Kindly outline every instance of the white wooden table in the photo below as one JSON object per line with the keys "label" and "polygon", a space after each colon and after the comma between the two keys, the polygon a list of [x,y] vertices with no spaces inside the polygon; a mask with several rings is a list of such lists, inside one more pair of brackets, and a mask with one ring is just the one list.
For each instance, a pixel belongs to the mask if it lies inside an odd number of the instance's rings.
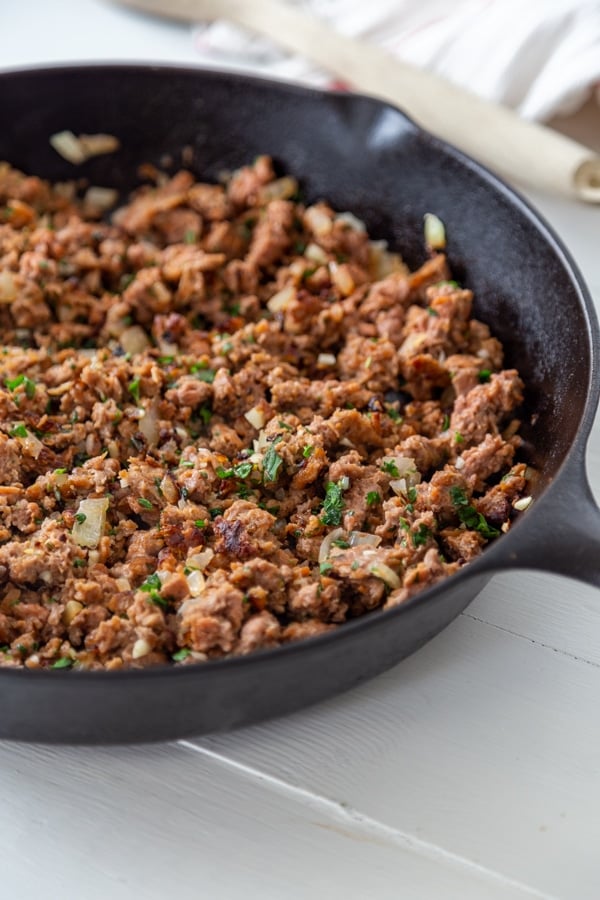
{"label": "white wooden table", "polygon": [[[493,580],[463,616],[422,651],[378,679],[346,695],[294,716],[232,734],[155,746],[117,749],[55,748],[0,744],[0,897],[13,900],[71,897],[93,900],[141,898],[261,898],[361,898],[414,900],[558,897],[567,900],[597,900],[600,895],[600,592],[572,581],[538,573],[506,574]],[[3,68],[43,61],[116,58],[193,61],[195,56],[188,29],[144,20],[91,0],[18,0],[0,9]],[[600,208],[587,208],[547,196],[530,197],[571,248],[596,298],[600,302]],[[600,113],[591,107],[566,127],[600,145]],[[592,486],[600,494],[600,424],[596,425],[588,456]]]}

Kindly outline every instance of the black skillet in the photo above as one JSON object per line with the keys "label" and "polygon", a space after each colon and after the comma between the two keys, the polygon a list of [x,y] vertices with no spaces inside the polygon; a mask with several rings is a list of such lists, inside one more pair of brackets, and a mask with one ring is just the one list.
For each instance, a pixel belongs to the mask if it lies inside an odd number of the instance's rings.
{"label": "black skillet", "polygon": [[[599,396],[598,329],[590,296],[573,262],[557,237],[520,197],[469,158],[420,130],[398,110],[363,96],[325,93],[222,73],[178,68],[116,65],[42,69],[0,75],[0,156],[25,171],[58,180],[83,175],[95,184],[114,186],[126,193],[136,182],[136,168],[141,161],[159,162],[165,153],[179,159],[182,146],[193,146],[195,172],[210,179],[268,152],[284,170],[299,176],[307,199],[327,198],[338,210],[351,210],[366,222],[373,236],[386,238],[415,266],[423,261],[422,214],[435,211],[446,224],[451,265],[459,280],[476,291],[476,313],[506,345],[506,364],[518,367],[527,386],[524,425],[530,461],[541,472],[533,504],[508,533],[459,573],[392,611],[371,613],[323,636],[278,649],[201,665],[108,673],[0,670],[0,737],[23,740],[102,743],[158,740],[235,727],[292,711],[356,685],[411,654],[450,623],[478,593],[494,573],[507,568],[540,568],[600,585],[599,545],[600,515],[591,496],[584,469],[584,451]],[[107,132],[119,136],[123,149],[74,169],[49,147],[48,136],[63,129],[86,133]]]}

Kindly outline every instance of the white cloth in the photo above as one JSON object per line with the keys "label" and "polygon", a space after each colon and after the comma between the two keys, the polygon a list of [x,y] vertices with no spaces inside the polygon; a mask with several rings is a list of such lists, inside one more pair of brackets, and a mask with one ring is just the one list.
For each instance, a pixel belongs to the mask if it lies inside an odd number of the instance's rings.
{"label": "white cloth", "polygon": [[[403,60],[435,72],[485,98],[513,107],[525,118],[540,120],[572,112],[594,93],[600,102],[600,0],[454,0],[309,0],[288,0],[307,12],[322,18],[342,33],[377,43]],[[198,25],[195,34],[197,52],[207,64],[231,66],[264,74],[316,84],[331,84],[330,76],[306,60],[287,55],[268,41],[226,22]]]}

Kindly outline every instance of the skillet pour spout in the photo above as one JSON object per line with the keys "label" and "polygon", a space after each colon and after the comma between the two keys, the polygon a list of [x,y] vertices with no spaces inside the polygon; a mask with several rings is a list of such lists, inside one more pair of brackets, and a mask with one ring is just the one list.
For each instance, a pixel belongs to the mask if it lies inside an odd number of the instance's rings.
{"label": "skillet pour spout", "polygon": [[[598,326],[591,297],[569,254],[555,234],[518,194],[469,158],[419,129],[400,111],[371,97],[330,93],[223,72],[167,66],[110,64],[41,68],[0,74],[0,117],[12,126],[0,131],[0,161],[57,182],[81,176],[91,184],[116,188],[125,196],[137,183],[137,168],[143,161],[160,167],[165,155],[179,161],[183,147],[189,148],[195,174],[212,181],[266,152],[283,170],[299,178],[308,203],[325,197],[335,209],[350,210],[364,221],[370,233],[400,250],[411,269],[423,262],[423,215],[434,212],[445,223],[450,264],[460,281],[475,292],[475,317],[486,322],[506,348],[505,366],[518,368],[527,389],[522,423],[530,463],[539,475],[532,505],[509,530],[472,563],[396,608],[359,617],[328,633],[296,643],[203,664],[114,671],[87,671],[0,669],[0,738],[61,743],[117,743],[164,740],[242,726],[291,712],[348,689],[398,663],[446,627],[484,587],[494,570],[529,567],[570,575],[600,587],[600,517],[584,473],[585,448],[600,395]],[[49,136],[67,129],[76,134],[111,134],[119,138],[119,151],[90,159],[76,170],[50,147]]]}

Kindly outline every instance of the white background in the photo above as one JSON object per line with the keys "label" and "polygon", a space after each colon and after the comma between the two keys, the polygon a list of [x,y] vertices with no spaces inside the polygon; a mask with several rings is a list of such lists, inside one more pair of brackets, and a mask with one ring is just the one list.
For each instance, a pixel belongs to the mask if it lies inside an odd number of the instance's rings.
{"label": "white background", "polygon": [[[536,573],[506,574],[493,580],[463,616],[422,651],[373,682],[311,710],[233,734],[142,748],[47,748],[0,743],[0,803],[1,896],[15,900],[77,896],[87,900],[140,898],[363,898],[412,900],[559,897],[568,900],[596,900],[600,895],[599,829],[600,805],[600,593],[574,581]],[[0,6],[1,68],[57,60],[112,59],[195,61],[190,29],[143,18],[93,0],[13,0]],[[547,196],[529,195],[572,250],[596,298],[600,301],[600,208],[588,208]],[[600,142],[600,119],[594,107],[564,126],[593,142]],[[600,428],[595,428],[587,461],[593,488],[600,489]]]}

